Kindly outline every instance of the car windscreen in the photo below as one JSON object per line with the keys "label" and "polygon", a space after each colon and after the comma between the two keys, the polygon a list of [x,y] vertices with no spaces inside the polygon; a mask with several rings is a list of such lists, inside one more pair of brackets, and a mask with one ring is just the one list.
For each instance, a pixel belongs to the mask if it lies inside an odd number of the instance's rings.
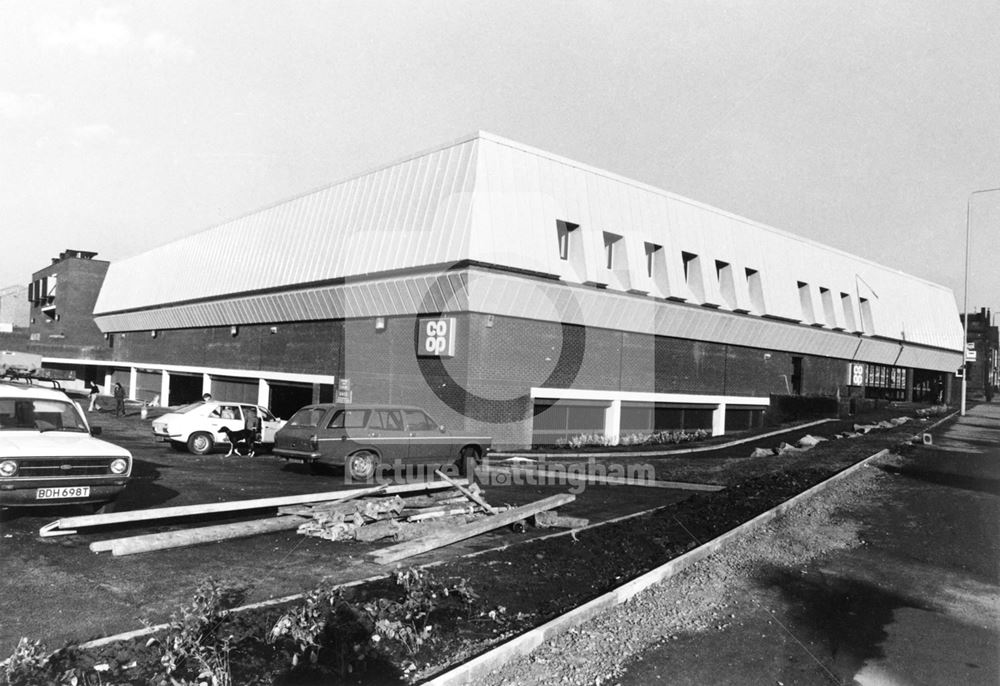
{"label": "car windscreen", "polygon": [[311,427],[316,427],[327,411],[323,408],[303,408],[296,412],[288,421],[288,426]]}
{"label": "car windscreen", "polygon": [[0,431],[21,431],[25,430],[87,432],[87,426],[72,402],[43,399],[15,399],[5,398],[0,400]]}
{"label": "car windscreen", "polygon": [[205,407],[205,403],[201,401],[181,406],[182,407],[172,410],[172,413],[180,414],[184,414],[201,407]]}

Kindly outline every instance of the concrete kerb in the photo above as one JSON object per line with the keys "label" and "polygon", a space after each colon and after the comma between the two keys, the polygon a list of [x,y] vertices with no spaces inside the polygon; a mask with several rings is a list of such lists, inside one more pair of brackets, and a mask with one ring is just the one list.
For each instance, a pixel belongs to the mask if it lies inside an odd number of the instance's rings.
{"label": "concrete kerb", "polygon": [[883,449],[786,501],[706,543],[630,581],[625,584],[507,642],[422,684],[426,686],[450,686],[479,682],[489,673],[499,668],[512,659],[529,654],[545,642],[630,599],[642,591],[669,578],[677,573],[716,552],[734,540],[765,525],[797,505],[889,453],[889,449]]}

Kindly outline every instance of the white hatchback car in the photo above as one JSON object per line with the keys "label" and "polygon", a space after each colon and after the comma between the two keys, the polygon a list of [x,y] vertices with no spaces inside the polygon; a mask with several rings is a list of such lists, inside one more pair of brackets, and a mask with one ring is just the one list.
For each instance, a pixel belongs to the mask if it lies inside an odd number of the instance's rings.
{"label": "white hatchback car", "polygon": [[190,403],[152,421],[153,434],[156,439],[169,442],[178,449],[185,447],[194,454],[202,455],[211,452],[217,444],[230,445],[227,436],[220,430],[224,427],[236,432],[247,427],[248,416],[255,414],[259,421],[260,443],[273,445],[275,433],[284,426],[285,421],[277,418],[266,408],[255,404],[212,400]]}

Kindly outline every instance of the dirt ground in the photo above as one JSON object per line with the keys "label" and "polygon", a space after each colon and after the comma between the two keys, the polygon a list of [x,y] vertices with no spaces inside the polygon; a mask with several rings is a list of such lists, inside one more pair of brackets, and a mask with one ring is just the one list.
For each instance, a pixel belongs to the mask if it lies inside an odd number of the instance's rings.
{"label": "dirt ground", "polygon": [[937,432],[932,446],[914,446],[879,460],[798,506],[773,523],[572,632],[558,637],[526,658],[514,661],[492,675],[487,684],[539,683],[644,685],[649,684],[935,684],[997,684],[1000,676],[1000,568],[997,564],[1000,536],[1000,406],[989,416],[977,413]]}
{"label": "dirt ground", "polygon": [[[491,553],[488,549],[531,538],[505,530],[406,561],[410,564],[442,563],[435,567],[448,577],[470,579],[485,606],[504,608],[505,621],[438,642],[438,652],[424,655],[421,673],[427,675],[504,637],[549,619],[721,533],[853,463],[920,430],[913,424],[855,439],[823,443],[807,453],[749,459],[754,444],[739,445],[739,452],[641,458],[656,461],[658,478],[728,483],[726,491],[711,493],[632,487],[586,487],[562,513],[599,520],[657,507],[661,510],[641,518]],[[55,539],[37,539],[37,526],[52,520],[52,513],[33,513],[4,521],[0,613],[5,617],[0,642],[9,647],[21,636],[42,637],[51,646],[138,628],[141,624],[162,622],[180,604],[188,600],[197,584],[210,575],[226,585],[245,587],[248,602],[308,591],[324,579],[341,582],[380,576],[389,571],[365,561],[364,554],[377,546],[323,541],[284,533],[123,558],[96,556],[86,548],[95,535],[78,535]],[[123,496],[123,509],[318,491],[317,478],[272,457],[238,460],[215,455],[198,458],[151,443],[145,425],[136,418],[103,419],[108,437],[132,449],[137,459],[137,485]],[[564,485],[511,487],[486,491],[490,502],[520,504],[568,490]],[[337,478],[325,479],[322,491],[344,486]],[[486,551],[475,558],[459,558],[463,554]],[[778,439],[769,438],[763,443],[776,446]]]}

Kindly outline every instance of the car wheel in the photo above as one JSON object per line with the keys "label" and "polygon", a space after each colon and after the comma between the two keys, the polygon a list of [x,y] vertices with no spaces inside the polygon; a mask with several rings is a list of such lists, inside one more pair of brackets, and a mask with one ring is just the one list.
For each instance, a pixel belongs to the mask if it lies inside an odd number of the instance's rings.
{"label": "car wheel", "polygon": [[371,451],[363,450],[348,456],[346,463],[346,470],[348,475],[352,480],[359,481],[365,481],[370,479],[374,475],[378,460],[377,455]]}
{"label": "car wheel", "polygon": [[455,465],[460,476],[464,477],[468,476],[468,465],[470,460],[477,462],[480,457],[480,450],[474,446],[467,446],[462,448],[459,458],[456,460]]}
{"label": "car wheel", "polygon": [[211,434],[204,432],[196,432],[191,435],[187,442],[187,447],[190,452],[197,455],[203,455],[211,452],[214,446],[214,440]]}

